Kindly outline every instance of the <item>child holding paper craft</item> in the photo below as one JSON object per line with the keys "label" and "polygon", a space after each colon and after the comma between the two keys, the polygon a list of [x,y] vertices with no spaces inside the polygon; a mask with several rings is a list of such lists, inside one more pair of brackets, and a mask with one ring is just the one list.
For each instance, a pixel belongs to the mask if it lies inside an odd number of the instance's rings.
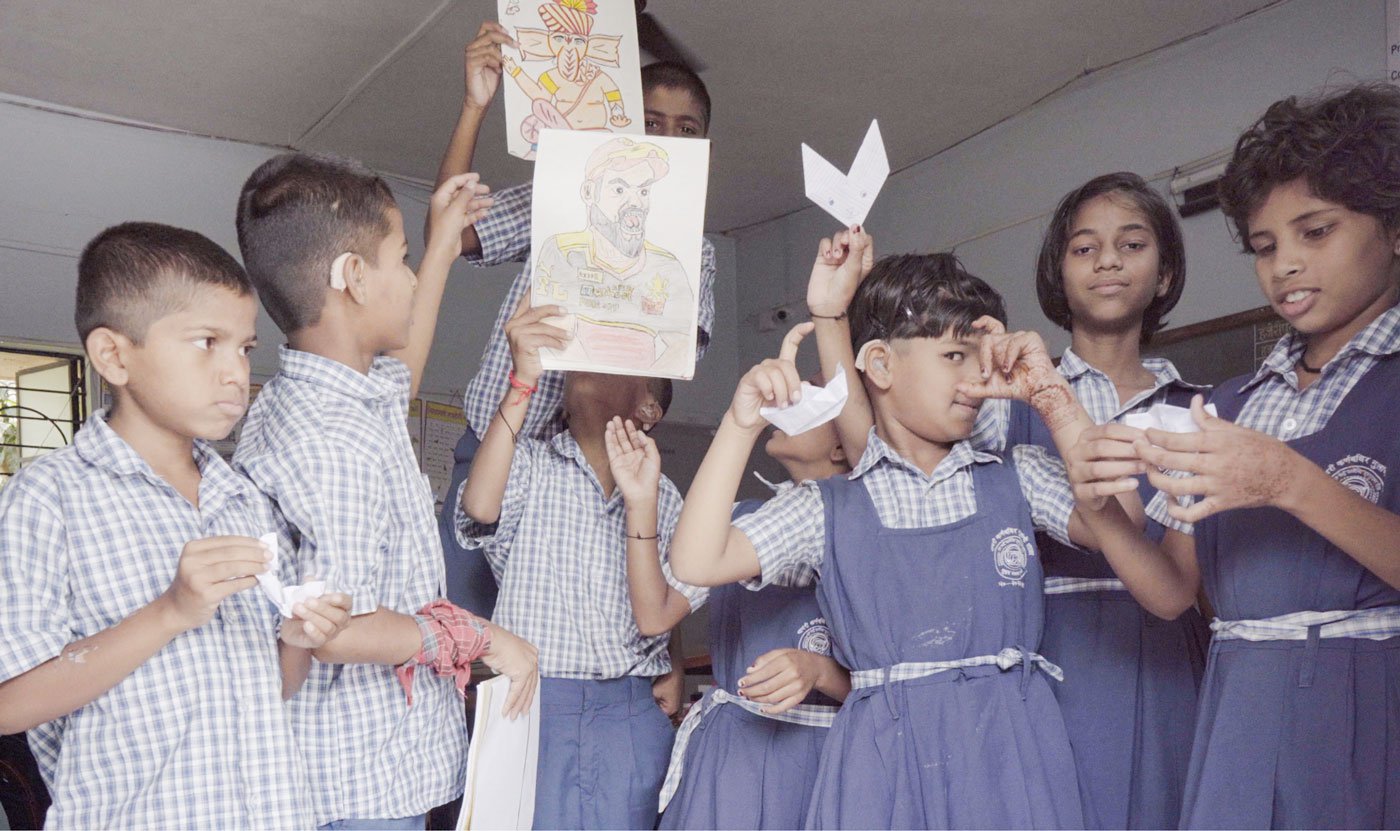
{"label": "child holding paper craft", "polygon": [[674,734],[669,720],[653,700],[652,680],[672,671],[664,634],[647,636],[638,629],[628,599],[628,551],[657,557],[663,575],[691,609],[703,602],[705,591],[671,580],[664,556],[682,504],[678,490],[663,475],[650,504],[627,503],[617,490],[604,440],[608,423],[619,416],[649,428],[663,417],[668,380],[574,372],[566,373],[564,397],[568,428],[545,441],[525,435],[524,427],[541,372],[539,348],[566,346],[568,333],[544,321],[561,313],[557,306],[530,308],[523,303],[505,328],[514,361],[509,388],[502,397],[462,490],[457,528],[461,544],[484,548],[501,589],[494,620],[523,634],[539,646],[541,711],[539,763],[534,820],[536,828],[651,828]]}
{"label": "child holding paper craft", "polygon": [[[1192,404],[1200,433],[1178,434],[1108,425],[1089,431],[1066,459],[1083,519],[1092,527],[1117,574],[1149,612],[1170,619],[1191,605],[1201,584],[1217,613],[1182,810],[1181,827],[1400,827],[1400,554],[1400,495],[1386,473],[1400,463],[1392,432],[1376,427],[1400,406],[1400,123],[1400,89],[1383,85],[1354,87],[1314,100],[1277,101],[1239,140],[1221,183],[1222,207],[1253,259],[1261,288],[1272,307],[1297,330],[1279,341],[1256,374],[1227,381],[1212,394],[1219,418]],[[1141,458],[1159,494],[1148,514],[1170,528],[1159,544],[1137,532],[1116,502],[1100,498]],[[1176,479],[1158,472],[1158,466],[1195,475]],[[1200,498],[1187,508],[1165,496]]]}
{"label": "child holding paper craft", "polygon": [[[822,744],[840,702],[850,690],[849,674],[830,657],[830,634],[811,587],[769,586],[755,593],[736,584],[714,588],[710,594],[710,652],[717,688],[692,707],[680,728],[661,796],[662,828],[796,828],[802,825],[812,793]],[[639,629],[645,634],[667,632],[691,611],[685,596],[666,582],[652,543],[628,539],[628,588]],[[631,515],[655,503],[661,460],[654,441],[628,421],[614,419],[605,435],[611,468]],[[778,494],[802,481],[822,479],[850,471],[830,421],[793,437],[775,430],[765,451],[787,469],[793,481],[774,487]],[[763,503],[758,500],[736,504],[733,516],[750,514]]]}
{"label": "child holding paper craft", "polygon": [[339,158],[288,153],[267,161],[250,175],[238,200],[237,227],[243,257],[268,313],[288,337],[278,374],[263,387],[244,427],[234,460],[270,498],[293,533],[303,574],[313,570],[352,596],[353,620],[315,653],[319,661],[293,706],[294,726],[309,757],[317,823],[351,821],[375,827],[422,827],[426,812],[462,793],[466,735],[462,697],[475,657],[511,679],[514,713],[528,705],[536,682],[534,648],[514,635],[443,600],[443,560],[433,520],[433,498],[413,454],[403,418],[427,360],[447,271],[459,252],[461,231],[490,204],[474,173],[450,178],[431,196],[429,243],[417,276],[408,265],[402,216],[385,181],[358,163]]}
{"label": "child holding paper craft", "polygon": [[304,678],[310,654],[348,622],[348,598],[334,593],[298,603],[286,620],[255,586],[275,557],[257,538],[276,527],[271,508],[250,482],[234,473],[208,444],[227,436],[246,407],[258,304],[245,271],[227,252],[199,233],[152,223],[128,223],[107,229],[87,244],[79,260],[75,321],[90,363],[113,389],[113,407],[93,413],[71,443],[22,468],[0,494],[0,625],[0,733],[25,731],[53,800],[45,824],[52,827],[312,827],[304,758],[317,749],[297,745],[283,700]]}
{"label": "child holding paper craft", "polygon": [[979,397],[997,393],[1030,400],[1050,425],[1057,442],[1067,449],[1090,422],[1033,333],[1002,334],[1003,301],[986,283],[966,273],[950,254],[890,256],[879,261],[856,290],[848,316],[865,386],[876,420],[853,474],[801,485],[776,497],[720,535],[750,449],[760,429],[759,406],[790,402],[799,385],[792,360],[810,322],[791,331],[779,356],[745,375],[687,498],[670,554],[677,578],[705,586],[755,579],[756,586],[815,584],[838,661],[851,669],[852,688],[826,740],[807,827],[1083,827],[1070,747],[1046,676],[1060,671],[1038,653],[1041,621],[1041,569],[1032,534],[1049,523],[1052,502],[1070,498],[1062,482],[1021,464],[1021,449],[1006,463],[969,445]]}

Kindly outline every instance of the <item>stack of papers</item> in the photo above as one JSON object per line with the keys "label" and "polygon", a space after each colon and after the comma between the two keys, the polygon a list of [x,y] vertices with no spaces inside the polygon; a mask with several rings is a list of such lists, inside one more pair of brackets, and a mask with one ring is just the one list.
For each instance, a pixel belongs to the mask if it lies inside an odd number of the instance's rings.
{"label": "stack of papers", "polygon": [[532,829],[539,750],[540,695],[537,687],[528,711],[512,721],[505,718],[504,710],[510,688],[510,678],[499,676],[478,685],[473,729],[468,756],[465,791],[456,829]]}

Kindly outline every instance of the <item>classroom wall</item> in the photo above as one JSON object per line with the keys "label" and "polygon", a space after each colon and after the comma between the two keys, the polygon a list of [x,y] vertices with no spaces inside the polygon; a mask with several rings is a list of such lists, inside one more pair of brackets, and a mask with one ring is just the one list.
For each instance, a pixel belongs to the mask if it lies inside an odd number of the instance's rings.
{"label": "classroom wall", "polygon": [[[237,255],[234,212],[237,195],[246,176],[260,163],[280,151],[275,148],[145,129],[41,110],[0,99],[0,251],[0,341],[20,339],[76,344],[72,313],[77,259],[84,243],[106,226],[128,220],[158,221],[199,230]],[[436,339],[423,382],[424,397],[457,402],[477,365],[500,302],[520,267],[474,268],[458,262],[445,294]],[[719,266],[716,290],[718,317],[713,345],[694,382],[679,384],[670,419],[679,424],[715,424],[728,401],[736,359],[733,241],[713,237]],[[420,235],[430,192],[419,184],[391,179],[409,234],[413,261],[422,255]],[[252,358],[255,376],[275,372],[281,335],[264,312],[258,322],[260,346]]]}
{"label": "classroom wall", "polygon": [[[1380,79],[1385,72],[1386,26],[1384,0],[1293,0],[1144,58],[1084,77],[1030,109],[954,147],[891,176],[867,220],[882,253],[955,249],[970,271],[989,281],[1005,294],[1013,326],[1041,329],[1055,352],[1068,344],[1068,334],[1052,328],[1039,311],[1033,284],[1033,263],[1049,213],[1064,193],[1099,173],[1127,169],[1158,180],[1164,194],[1170,170],[1231,148],[1237,135],[1275,99],[1357,79]],[[776,305],[801,301],[818,239],[838,229],[834,220],[814,206],[797,213],[732,233],[738,247],[738,305],[748,314],[739,327],[741,367],[775,351],[782,332],[758,332],[757,314]],[[1169,324],[1182,325],[1264,305],[1250,263],[1230,237],[1222,214],[1213,211],[1183,221],[1188,261],[1188,286]],[[849,162],[856,148],[833,154],[838,167]],[[850,117],[862,120],[879,115],[855,107]],[[792,162],[799,165],[798,139],[793,137]]]}

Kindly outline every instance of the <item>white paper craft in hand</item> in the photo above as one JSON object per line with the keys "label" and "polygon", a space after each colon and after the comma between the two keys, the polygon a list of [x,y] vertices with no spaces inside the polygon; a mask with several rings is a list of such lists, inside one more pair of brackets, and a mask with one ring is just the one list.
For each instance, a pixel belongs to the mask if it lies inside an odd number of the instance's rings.
{"label": "white paper craft in hand", "polygon": [[793,436],[815,428],[837,417],[848,399],[848,381],[843,367],[838,367],[834,377],[823,387],[817,387],[806,381],[801,383],[801,401],[783,408],[773,407],[760,407],[760,415],[788,435]]}
{"label": "white paper craft in hand", "polygon": [[872,122],[848,173],[843,173],[805,143],[801,145],[806,192],[807,197],[847,227],[863,223],[890,172],[889,164],[877,120]]}
{"label": "white paper craft in hand", "polygon": [[[1122,421],[1127,426],[1143,430],[1152,429],[1175,433],[1192,433],[1201,431],[1191,415],[1190,409],[1168,404],[1156,404],[1145,412],[1129,414]],[[1218,415],[1215,404],[1206,404],[1204,410],[1212,416]]]}
{"label": "white paper craft in hand", "polygon": [[320,597],[326,592],[326,580],[314,580],[298,586],[284,586],[277,575],[279,549],[277,533],[270,533],[261,536],[258,540],[273,553],[268,572],[256,574],[256,578],[264,592],[283,615],[290,618],[295,616],[293,610],[296,604]]}

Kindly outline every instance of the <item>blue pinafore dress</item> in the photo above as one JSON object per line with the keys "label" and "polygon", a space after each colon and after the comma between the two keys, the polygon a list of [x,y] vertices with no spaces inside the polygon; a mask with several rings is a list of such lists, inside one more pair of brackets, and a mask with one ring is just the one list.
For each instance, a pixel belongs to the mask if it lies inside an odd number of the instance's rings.
{"label": "blue pinafore dress", "polygon": [[[1343,827],[1400,829],[1400,593],[1291,515],[1271,507],[1224,511],[1195,525],[1195,540],[1204,588],[1219,617],[1215,622],[1183,808],[1183,828]],[[1394,512],[1400,512],[1400,492],[1394,484],[1400,469],[1400,433],[1393,424],[1400,401],[1400,357],[1384,358],[1358,381],[1322,430],[1287,444],[1364,497]],[[1234,379],[1212,397],[1222,417],[1235,421],[1249,395],[1240,391],[1246,379]]]}
{"label": "blue pinafore dress", "polygon": [[837,661],[852,669],[853,688],[826,739],[807,826],[817,828],[1072,828],[1084,824],[1071,751],[1048,675],[1059,671],[1038,656],[1042,622],[1041,565],[1034,546],[1032,521],[1013,468],[988,462],[971,467],[978,511],[964,520],[934,528],[896,529],[883,526],[863,481],[836,477],[819,483],[825,504],[826,549],[816,590],[831,632]]}
{"label": "blue pinafore dress", "polygon": [[[803,823],[810,801],[823,743],[839,703],[814,690],[800,706],[777,718],[759,714],[757,705],[738,698],[738,683],[759,656],[777,649],[798,648],[830,656],[830,633],[811,587],[768,586],[755,592],[733,583],[710,592],[710,649],[716,689],[694,706],[679,734],[672,761],[683,765],[676,792],[662,818],[661,829],[799,828]],[[752,512],[763,503],[755,500],[735,506],[734,517]]]}
{"label": "blue pinafore dress", "polygon": [[[1042,533],[1036,536],[1046,580],[1045,619],[1040,651],[1064,670],[1065,682],[1051,686],[1059,702],[1075,759],[1086,822],[1089,828],[1170,828],[1178,825],[1209,638],[1208,624],[1194,607],[1170,622],[1143,610],[1122,585],[1101,553],[1069,547]],[[1040,417],[1024,404],[1013,402],[1006,446],[1037,444],[1058,457],[1052,437]],[[1169,390],[1164,403],[1187,407],[1195,390]],[[1139,481],[1139,494],[1145,506],[1156,493],[1143,476]],[[1165,527],[1149,519],[1147,535],[1160,542]]]}

